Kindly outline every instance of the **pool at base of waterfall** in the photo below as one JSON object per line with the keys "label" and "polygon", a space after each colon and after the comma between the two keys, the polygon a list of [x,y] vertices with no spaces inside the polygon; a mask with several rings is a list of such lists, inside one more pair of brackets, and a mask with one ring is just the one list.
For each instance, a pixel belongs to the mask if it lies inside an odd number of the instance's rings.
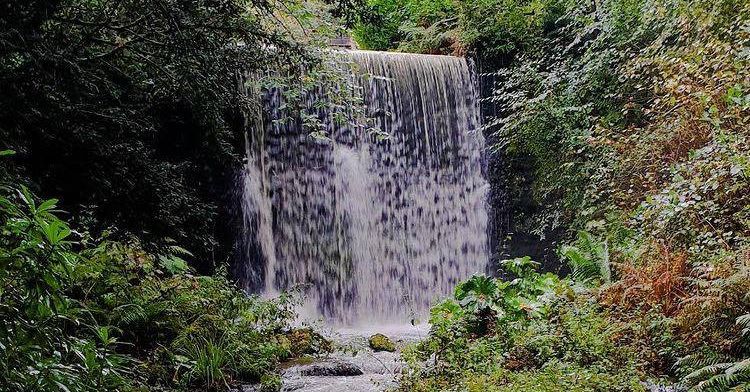
{"label": "pool at base of waterfall", "polygon": [[[332,340],[336,348],[334,352],[327,356],[300,362],[292,362],[282,365],[281,377],[282,383],[281,392],[303,391],[308,392],[367,392],[384,391],[396,386],[396,377],[401,371],[404,364],[400,359],[400,349],[407,345],[425,337],[428,332],[428,325],[393,325],[391,326],[333,329],[323,330],[323,335]],[[377,333],[383,334],[396,344],[396,352],[381,351],[375,352],[369,347],[368,338]],[[238,391],[245,392],[255,392],[261,389],[256,385],[245,385]]]}

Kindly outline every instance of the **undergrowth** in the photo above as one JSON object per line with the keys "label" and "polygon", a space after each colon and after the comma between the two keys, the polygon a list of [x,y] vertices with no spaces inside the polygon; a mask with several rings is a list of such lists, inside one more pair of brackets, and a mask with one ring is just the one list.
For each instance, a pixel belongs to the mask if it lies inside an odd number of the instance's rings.
{"label": "undergrowth", "polygon": [[287,336],[293,316],[294,297],[285,295],[274,301],[245,296],[220,272],[214,276],[195,276],[182,257],[186,251],[174,245],[159,255],[144,251],[137,241],[118,242],[94,238],[73,229],[59,217],[62,213],[56,209],[57,200],[39,200],[25,188],[3,187],[0,200],[0,320],[0,390],[9,392],[30,391],[142,391],[225,390],[239,382],[260,382],[266,390],[278,389],[277,364],[292,355],[292,343]]}
{"label": "undergrowth", "polygon": [[[750,353],[747,328],[750,310],[750,196],[750,133],[750,4],[742,0],[624,0],[452,1],[441,7],[414,0],[370,0],[373,9],[400,9],[401,28],[391,27],[387,49],[472,56],[478,60],[494,84],[484,103],[494,106],[496,115],[485,118],[485,132],[513,176],[508,182],[509,200],[524,208],[512,209],[515,230],[546,236],[563,233],[559,256],[571,266],[569,279],[552,278],[559,290],[547,293],[558,304],[539,314],[535,310],[543,295],[530,303],[535,312],[510,312],[508,299],[520,295],[519,304],[540,293],[514,292],[507,297],[504,286],[516,282],[472,277],[476,289],[505,292],[479,309],[474,302],[450,301],[435,306],[430,337],[407,355],[411,365],[402,390],[641,390],[645,381],[676,383],[695,391],[750,390]],[[571,356],[584,342],[568,339],[574,325],[563,322],[569,316],[577,323],[594,323],[583,334],[599,343],[594,355]],[[377,19],[360,20],[360,29],[373,28]],[[551,338],[543,332],[528,333],[535,328],[555,331]],[[537,279],[516,275],[522,282]],[[552,346],[536,346],[541,339]],[[359,39],[366,46],[371,44],[366,37]]]}

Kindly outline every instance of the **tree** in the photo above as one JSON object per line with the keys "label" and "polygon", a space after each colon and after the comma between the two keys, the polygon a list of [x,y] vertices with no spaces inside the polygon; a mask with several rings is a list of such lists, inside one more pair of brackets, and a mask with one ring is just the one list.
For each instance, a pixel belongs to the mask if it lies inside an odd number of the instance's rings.
{"label": "tree", "polygon": [[311,59],[277,19],[283,15],[276,7],[289,5],[261,0],[26,0],[6,3],[0,13],[0,119],[0,147],[17,150],[10,175],[30,180],[40,194],[59,196],[65,207],[95,231],[115,226],[150,241],[168,236],[196,253],[196,259],[212,261],[202,271],[227,255],[234,239],[227,221],[232,221],[231,185],[242,157],[244,124],[254,100],[240,89],[243,73],[269,69],[295,69],[295,65]]}

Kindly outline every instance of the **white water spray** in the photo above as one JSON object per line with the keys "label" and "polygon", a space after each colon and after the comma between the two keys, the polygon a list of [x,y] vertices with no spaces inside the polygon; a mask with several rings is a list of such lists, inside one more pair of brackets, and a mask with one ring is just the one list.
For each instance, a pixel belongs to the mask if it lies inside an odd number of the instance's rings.
{"label": "white water spray", "polygon": [[263,263],[257,268],[246,268],[245,286],[275,293],[298,284],[308,284],[307,297],[310,307],[329,320],[346,324],[404,322],[415,314],[422,317],[433,302],[450,294],[457,282],[486,269],[488,258],[486,193],[489,187],[482,174],[483,139],[481,135],[477,94],[466,59],[455,57],[353,51],[348,54],[354,64],[353,73],[362,90],[367,113],[375,113],[380,129],[391,135],[386,142],[342,126],[329,125],[330,142],[317,141],[298,125],[273,121],[283,103],[280,94],[269,94],[263,140],[249,149],[242,190],[246,263]]}

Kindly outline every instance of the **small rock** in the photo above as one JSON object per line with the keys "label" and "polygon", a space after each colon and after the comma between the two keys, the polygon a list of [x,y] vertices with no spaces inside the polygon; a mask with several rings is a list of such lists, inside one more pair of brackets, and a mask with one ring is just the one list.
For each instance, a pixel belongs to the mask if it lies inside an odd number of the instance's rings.
{"label": "small rock", "polygon": [[230,388],[230,392],[259,392],[260,390],[260,386],[258,385],[251,385],[248,384],[244,385],[240,385],[231,389]]}
{"label": "small rock", "polygon": [[383,351],[394,352],[396,349],[395,344],[386,336],[382,334],[378,333],[369,337],[368,341],[370,348],[377,352],[378,351]]}
{"label": "small rock", "polygon": [[286,373],[296,373],[302,376],[310,377],[319,376],[346,377],[363,375],[362,369],[351,363],[339,360],[329,359],[305,365],[296,366],[288,369]]}
{"label": "small rock", "polygon": [[685,388],[679,385],[663,385],[649,382],[645,382],[641,384],[650,392],[688,392]]}

